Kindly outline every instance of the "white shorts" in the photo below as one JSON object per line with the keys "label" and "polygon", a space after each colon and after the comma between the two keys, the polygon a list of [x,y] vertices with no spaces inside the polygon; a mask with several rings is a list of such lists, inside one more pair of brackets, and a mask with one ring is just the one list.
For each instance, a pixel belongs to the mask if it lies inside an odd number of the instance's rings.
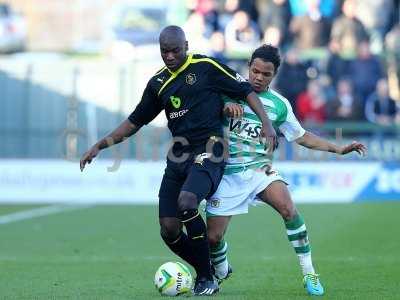
{"label": "white shorts", "polygon": [[248,170],[241,172],[228,175],[224,175],[220,183],[216,192],[211,196],[206,205],[206,211],[208,215],[224,216],[228,216],[248,213],[248,209],[249,205],[255,205],[257,200],[261,200],[256,196],[275,181],[282,181],[287,184],[281,176],[275,171],[271,170],[268,175],[263,171],[259,169],[256,170],[252,169],[248,169]]}

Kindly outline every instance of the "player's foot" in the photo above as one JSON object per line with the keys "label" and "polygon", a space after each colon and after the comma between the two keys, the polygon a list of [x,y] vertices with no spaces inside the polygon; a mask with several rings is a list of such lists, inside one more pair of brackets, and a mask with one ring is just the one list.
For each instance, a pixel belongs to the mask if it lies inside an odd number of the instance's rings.
{"label": "player's foot", "polygon": [[213,280],[208,280],[205,278],[197,278],[193,289],[193,295],[198,296],[209,296],[214,294],[218,292],[219,291],[219,287],[217,283]]}
{"label": "player's foot", "polygon": [[304,286],[306,289],[309,295],[313,295],[320,296],[324,294],[324,289],[321,283],[320,284],[319,275],[317,274],[308,274],[304,276],[303,281]]}
{"label": "player's foot", "polygon": [[233,270],[231,266],[232,265],[228,265],[228,270],[227,274],[223,277],[221,277],[217,276],[214,266],[212,266],[212,272],[214,277],[218,283],[220,286],[220,284],[231,276],[233,272]]}

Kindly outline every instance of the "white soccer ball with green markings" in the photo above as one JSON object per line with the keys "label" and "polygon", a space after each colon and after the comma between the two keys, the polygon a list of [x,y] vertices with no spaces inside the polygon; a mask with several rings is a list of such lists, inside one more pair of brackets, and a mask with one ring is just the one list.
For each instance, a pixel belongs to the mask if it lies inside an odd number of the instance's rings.
{"label": "white soccer ball with green markings", "polygon": [[188,292],[192,289],[193,280],[192,276],[188,267],[183,264],[179,262],[167,262],[159,267],[155,275],[154,282],[156,289],[163,295],[171,296],[175,296],[183,294]]}

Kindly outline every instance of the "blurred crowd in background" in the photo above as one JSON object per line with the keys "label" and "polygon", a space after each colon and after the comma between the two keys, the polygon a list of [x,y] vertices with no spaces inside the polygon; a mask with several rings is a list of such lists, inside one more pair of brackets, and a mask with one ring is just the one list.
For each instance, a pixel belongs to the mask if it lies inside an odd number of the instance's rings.
{"label": "blurred crowd in background", "polygon": [[[400,154],[400,49],[399,0],[122,0],[0,0],[0,138],[3,142],[0,152],[2,158],[76,158],[100,137],[105,135],[128,115],[138,103],[148,80],[163,64],[159,53],[158,36],[164,25],[175,24],[184,27],[189,44],[189,51],[210,55],[240,72],[244,77],[248,76],[247,63],[252,51],[266,42],[280,48],[282,63],[271,86],[289,100],[298,118],[307,129],[333,139],[363,140],[370,150],[368,160],[400,160]],[[170,139],[164,113],[160,115],[119,150],[139,160],[164,158]],[[311,153],[282,142],[279,154],[280,159],[328,159],[315,152]],[[113,153],[109,152],[104,157],[112,157]]]}
{"label": "blurred crowd in background", "polygon": [[189,1],[188,6],[190,13],[184,25],[192,51],[205,52],[232,66],[241,69],[244,74],[249,53],[262,43],[271,44],[280,48],[284,59],[273,86],[290,101],[299,119],[304,122],[323,123],[328,120],[343,121],[367,121],[385,125],[389,125],[400,122],[399,79],[400,36],[399,13],[399,1],[387,0],[346,0],[342,1],[328,0],[228,0],[222,2],[214,0]]}
{"label": "blurred crowd in background", "polygon": [[[26,30],[31,36],[27,49],[32,50],[47,48],[69,50],[69,44],[79,44],[80,49],[87,47],[89,40],[113,39],[114,53],[122,53],[132,45],[139,49],[141,45],[152,44],[155,51],[159,32],[162,27],[171,23],[183,26],[188,38],[190,51],[210,55],[227,64],[247,76],[247,61],[252,51],[263,43],[271,44],[280,48],[283,61],[273,86],[290,101],[301,122],[318,124],[327,121],[367,121],[387,126],[400,122],[400,45],[399,0],[216,0],[126,1],[110,0],[92,1],[70,0],[49,1],[41,6],[39,1],[3,0],[10,5],[0,5],[0,51],[6,44],[20,50],[27,48],[22,39]],[[10,6],[19,7],[27,17],[27,29],[23,28],[20,16],[11,14]],[[142,59],[141,55],[135,52],[135,59]],[[149,53],[148,47],[142,53]]]}

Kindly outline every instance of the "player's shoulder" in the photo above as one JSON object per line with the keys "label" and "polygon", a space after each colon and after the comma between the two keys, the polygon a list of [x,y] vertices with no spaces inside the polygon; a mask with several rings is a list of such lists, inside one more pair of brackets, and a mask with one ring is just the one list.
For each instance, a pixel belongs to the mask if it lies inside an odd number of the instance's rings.
{"label": "player's shoulder", "polygon": [[196,66],[201,68],[202,69],[208,69],[214,65],[214,66],[218,65],[217,61],[213,58],[205,55],[199,54],[193,54],[192,56],[191,63]]}
{"label": "player's shoulder", "polygon": [[193,53],[192,56],[192,61],[200,60],[201,61],[215,60],[215,59],[209,56],[201,54],[195,53]]}
{"label": "player's shoulder", "polygon": [[292,110],[292,107],[288,99],[286,98],[282,95],[276,91],[270,88],[266,91],[266,96],[272,100],[276,100],[274,101],[279,102],[283,104],[288,110]]}
{"label": "player's shoulder", "polygon": [[157,78],[159,78],[163,76],[168,75],[170,73],[167,67],[165,66],[163,66],[163,67],[157,70],[150,79],[150,81],[157,80]]}
{"label": "player's shoulder", "polygon": [[167,67],[165,66],[155,72],[148,82],[148,87],[149,87],[154,90],[157,91],[162,87],[171,75],[171,74]]}
{"label": "player's shoulder", "polygon": [[201,54],[194,54],[193,53],[191,62],[196,64],[200,63],[199,64],[214,66],[225,66],[215,58],[210,56],[208,56]]}
{"label": "player's shoulder", "polygon": [[239,82],[244,82],[246,81],[240,74],[233,70],[228,66],[222,63],[217,59],[213,57],[208,56],[199,54],[193,54],[192,59],[192,63],[195,64],[200,64],[202,69],[203,68],[209,70],[213,70],[221,73],[227,75],[228,78],[234,79]]}
{"label": "player's shoulder", "polygon": [[192,53],[192,58],[194,59],[209,58],[210,58],[209,56],[202,54],[196,53]]}

